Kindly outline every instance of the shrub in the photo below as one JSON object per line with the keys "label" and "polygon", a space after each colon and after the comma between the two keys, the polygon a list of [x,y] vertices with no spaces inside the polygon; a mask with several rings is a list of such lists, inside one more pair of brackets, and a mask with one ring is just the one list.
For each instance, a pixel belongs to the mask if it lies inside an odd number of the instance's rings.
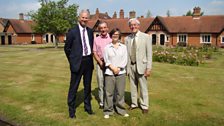
{"label": "shrub", "polygon": [[186,47],[187,43],[186,45],[186,42],[178,42],[177,45],[181,47]]}
{"label": "shrub", "polygon": [[167,48],[157,47],[158,46],[154,47],[153,56],[153,61],[170,63],[173,64],[185,65],[192,66],[197,66],[202,63],[205,61],[203,60],[210,59],[212,56],[213,52],[217,52],[218,50],[216,47],[208,46],[198,48],[196,47],[191,46],[183,47],[177,47],[179,46],[172,48]]}

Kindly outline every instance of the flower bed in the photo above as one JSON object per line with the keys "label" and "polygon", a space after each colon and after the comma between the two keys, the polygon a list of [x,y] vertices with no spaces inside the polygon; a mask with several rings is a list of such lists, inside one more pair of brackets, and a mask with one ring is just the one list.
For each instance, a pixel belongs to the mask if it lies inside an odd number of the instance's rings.
{"label": "flower bed", "polygon": [[219,50],[215,47],[207,46],[198,47],[200,48],[190,46],[186,47],[174,47],[164,48],[160,46],[154,46],[153,49],[153,61],[170,63],[173,64],[185,65],[190,66],[197,66],[202,63],[204,63],[204,61],[211,58],[213,52],[217,52]]}

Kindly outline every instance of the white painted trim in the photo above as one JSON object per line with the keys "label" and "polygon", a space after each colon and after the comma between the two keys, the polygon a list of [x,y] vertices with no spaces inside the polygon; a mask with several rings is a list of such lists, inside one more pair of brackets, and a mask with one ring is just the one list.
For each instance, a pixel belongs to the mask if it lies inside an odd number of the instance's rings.
{"label": "white painted trim", "polygon": [[31,34],[31,41],[35,41],[35,34]]}
{"label": "white painted trim", "polygon": [[[208,43],[208,44],[212,43],[212,35],[210,34],[200,34],[200,43]],[[210,42],[204,42],[202,41],[202,37],[205,36],[206,35],[210,36]]]}
{"label": "white painted trim", "polygon": [[223,45],[224,43],[224,41],[222,41],[224,37],[224,36],[220,36],[221,39],[220,40]]}
{"label": "white painted trim", "polygon": [[188,34],[177,34],[177,43],[181,42],[180,41],[179,38],[179,36],[184,35],[186,35],[186,43],[188,43]]}
{"label": "white painted trim", "polygon": [[170,42],[170,35],[166,34],[166,42]]}

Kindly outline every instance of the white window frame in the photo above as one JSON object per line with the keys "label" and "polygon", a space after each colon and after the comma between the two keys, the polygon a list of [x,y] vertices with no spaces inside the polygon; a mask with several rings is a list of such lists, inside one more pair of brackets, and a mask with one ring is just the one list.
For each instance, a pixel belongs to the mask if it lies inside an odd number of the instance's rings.
{"label": "white window frame", "polygon": [[224,40],[223,42],[224,39],[224,36],[221,36],[221,43],[224,44]]}
{"label": "white window frame", "polygon": [[166,35],[166,42],[169,42],[170,40],[170,35]]}
{"label": "white window frame", "polygon": [[31,34],[31,41],[35,41],[35,34]]}
{"label": "white window frame", "polygon": [[[200,37],[200,43],[210,43],[208,44],[212,43],[212,38],[211,34],[201,34]],[[210,37],[210,41],[209,42],[207,41],[204,42],[203,40],[203,36],[204,38],[205,36],[209,36]]]}
{"label": "white window frame", "polygon": [[[182,36],[186,36],[186,40],[185,43],[188,43],[188,34],[177,34],[177,43],[181,42],[185,42],[184,41],[180,41],[179,37],[180,39],[180,36],[184,37]],[[183,38],[182,37],[182,39],[183,39]]]}

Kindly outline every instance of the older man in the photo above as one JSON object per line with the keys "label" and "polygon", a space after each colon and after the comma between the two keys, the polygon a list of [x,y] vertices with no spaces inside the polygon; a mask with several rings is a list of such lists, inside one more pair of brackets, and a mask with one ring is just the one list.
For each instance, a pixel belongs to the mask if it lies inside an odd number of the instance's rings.
{"label": "older man", "polygon": [[138,95],[137,97],[138,91],[138,87],[140,87],[140,99],[139,99],[141,110],[142,108],[142,113],[144,114],[148,113],[149,105],[148,86],[147,81],[147,77],[151,76],[152,60],[152,43],[151,39],[149,35],[144,33],[139,30],[140,24],[140,22],[135,18],[133,18],[128,21],[129,27],[131,30],[132,34],[128,36],[125,38],[125,42],[127,47],[128,53],[127,76],[128,75],[129,76],[131,91],[131,99],[132,103],[129,109],[132,110],[136,108],[138,108]]}
{"label": "older man", "polygon": [[82,10],[79,15],[78,22],[78,23],[74,28],[70,29],[66,37],[66,42],[64,48],[65,53],[67,57],[68,61],[70,65],[71,77],[69,90],[68,95],[69,116],[71,118],[75,118],[76,106],[75,108],[76,102],[76,96],[79,84],[82,77],[83,75],[84,91],[84,108],[87,113],[91,115],[94,114],[92,110],[91,104],[90,99],[91,101],[91,84],[93,68],[94,68],[93,63],[92,51],[93,47],[93,39],[94,39],[92,30],[86,26],[89,19],[89,12],[86,10]]}
{"label": "older man", "polygon": [[99,25],[100,35],[94,39],[94,43],[93,48],[94,57],[97,63],[96,69],[97,75],[98,88],[99,102],[99,108],[102,109],[103,109],[104,101],[104,77],[105,67],[105,63],[103,59],[104,55],[104,49],[107,44],[111,43],[112,40],[111,39],[108,33],[108,26],[106,22],[100,22]]}

